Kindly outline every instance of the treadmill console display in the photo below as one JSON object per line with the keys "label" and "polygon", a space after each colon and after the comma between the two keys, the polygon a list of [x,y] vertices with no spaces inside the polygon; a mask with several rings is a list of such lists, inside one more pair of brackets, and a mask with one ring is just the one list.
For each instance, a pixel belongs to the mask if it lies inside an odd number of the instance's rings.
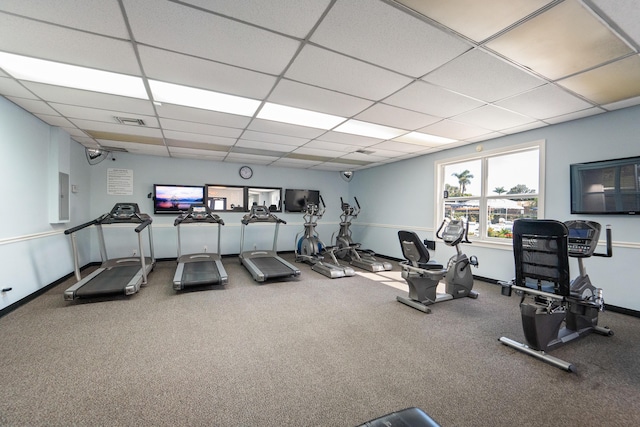
{"label": "treadmill console display", "polygon": [[112,210],[110,214],[113,219],[120,220],[126,220],[130,219],[136,215],[139,211],[137,204],[116,204]]}
{"label": "treadmill console display", "polygon": [[594,252],[598,243],[600,232],[600,224],[592,221],[568,221],[564,224],[567,226],[569,232],[568,237],[568,246],[569,256],[576,257],[590,257]]}

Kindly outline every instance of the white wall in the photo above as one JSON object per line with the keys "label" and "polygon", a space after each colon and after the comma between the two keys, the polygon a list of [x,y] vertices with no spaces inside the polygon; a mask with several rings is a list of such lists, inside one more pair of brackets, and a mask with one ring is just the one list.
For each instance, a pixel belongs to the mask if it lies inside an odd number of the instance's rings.
{"label": "white wall", "polygon": [[[546,168],[545,217],[563,221],[575,218],[582,218],[613,225],[614,258],[591,258],[585,261],[586,268],[595,286],[603,288],[605,299],[609,304],[640,311],[639,269],[635,266],[640,256],[640,218],[633,216],[579,216],[570,214],[569,164],[640,155],[637,135],[640,131],[640,107],[634,107],[504,137],[480,143],[487,151],[542,139],[546,140]],[[434,200],[435,161],[475,153],[477,144],[465,146],[371,169],[356,172],[349,188],[351,196],[356,195],[364,209],[353,227],[355,240],[383,255],[402,258],[396,231],[403,229],[415,230],[422,238],[435,239]],[[478,256],[481,266],[473,274],[497,280],[508,280],[514,276],[512,247],[495,248],[475,244],[463,246],[464,252]],[[454,249],[439,243],[434,258],[444,263],[454,253]],[[572,275],[577,275],[577,262],[571,262]]]}
{"label": "white wall", "polygon": [[[12,291],[0,293],[0,309],[5,308],[71,272],[73,266],[68,238],[62,233],[67,224],[49,224],[48,191],[50,185],[49,162],[50,126],[0,96],[0,179],[4,204],[0,224],[0,288],[12,287]],[[74,164],[71,171],[78,179],[87,178],[83,168],[76,165],[78,150],[74,148],[69,154]],[[86,208],[82,207],[82,201],[73,195],[71,203],[72,216],[79,218],[86,214]]]}

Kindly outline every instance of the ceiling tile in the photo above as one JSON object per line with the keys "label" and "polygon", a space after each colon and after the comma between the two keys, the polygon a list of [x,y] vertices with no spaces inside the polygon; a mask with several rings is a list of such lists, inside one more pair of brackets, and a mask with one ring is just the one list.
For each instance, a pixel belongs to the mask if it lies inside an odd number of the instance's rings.
{"label": "ceiling tile", "polygon": [[372,101],[309,85],[285,79],[280,80],[268,99],[269,101],[277,104],[306,109],[324,113],[346,117],[350,117],[372,105]]}
{"label": "ceiling tile", "polygon": [[127,135],[133,135],[162,138],[162,135],[159,128],[152,128],[141,126],[133,126],[114,123],[110,123],[95,121],[80,119],[70,119],[71,122],[79,128],[83,130],[92,131],[106,132]]}
{"label": "ceiling tile", "polygon": [[296,149],[296,146],[293,145],[279,144],[261,141],[256,141],[240,139],[236,142],[235,147],[251,148],[252,149],[268,150],[276,152],[284,152],[282,153],[290,152]]}
{"label": "ceiling tile", "polygon": [[206,144],[213,144],[223,146],[232,146],[237,140],[237,138],[210,135],[187,132],[168,130],[163,131],[165,138],[170,139],[184,141],[205,143]]}
{"label": "ceiling tile", "polygon": [[454,117],[453,120],[471,124],[476,126],[498,131],[504,129],[527,124],[533,122],[533,119],[507,110],[490,105],[486,105],[477,109],[463,113]]}
{"label": "ceiling tile", "polygon": [[381,139],[374,138],[357,135],[343,133],[330,131],[326,133],[319,138],[320,140],[343,144],[347,144],[367,147],[368,146],[373,145],[382,141]]}
{"label": "ceiling tile", "polygon": [[12,78],[4,77],[0,77],[0,95],[7,97],[15,97],[31,99],[37,99],[30,91],[26,89],[15,80]]}
{"label": "ceiling tile", "polygon": [[494,56],[477,49],[464,54],[424,77],[423,80],[459,93],[487,102],[491,102],[511,96],[544,84],[545,81],[517,68]]}
{"label": "ceiling tile", "polygon": [[557,79],[606,62],[630,53],[631,49],[577,0],[567,0],[487,43],[487,47],[542,75],[552,79]]}
{"label": "ceiling tile", "polygon": [[227,152],[212,151],[210,150],[197,149],[178,147],[168,147],[169,153],[170,151],[172,157],[189,158],[199,159],[204,160],[222,160],[227,154]]}
{"label": "ceiling tile", "polygon": [[[140,143],[126,142],[122,141],[104,140],[98,140],[103,147],[109,147],[120,148],[124,149],[128,152],[136,154],[143,154],[164,156],[168,157],[168,153],[167,148],[163,145],[157,145]],[[118,152],[112,152],[112,156],[113,156],[117,159]]]}
{"label": "ceiling tile", "polygon": [[169,130],[200,134],[217,136],[229,138],[238,138],[242,132],[240,129],[235,128],[218,126],[170,119],[161,118],[160,123],[164,130]]}
{"label": "ceiling tile", "polygon": [[585,101],[552,84],[548,84],[524,93],[495,103],[497,105],[522,114],[539,119],[545,119],[586,109],[593,105]]}
{"label": "ceiling tile", "polygon": [[441,118],[428,115],[384,104],[376,104],[353,118],[355,119],[378,124],[400,128],[410,130],[414,130],[418,128],[423,127],[441,120]]}
{"label": "ceiling tile", "polygon": [[563,122],[582,118],[603,113],[606,111],[602,109],[594,107],[565,115],[546,119],[544,121],[551,124],[554,124]]}
{"label": "ceiling tile", "polygon": [[378,155],[373,154],[353,152],[348,154],[343,155],[340,157],[341,159],[356,160],[370,162],[377,162],[382,161],[386,159],[386,157]]}
{"label": "ceiling tile", "polygon": [[73,105],[132,113],[137,114],[150,115],[154,115],[154,111],[151,101],[125,97],[62,87],[30,82],[23,82],[24,86],[45,101]]}
{"label": "ceiling tile", "polygon": [[378,100],[387,96],[410,83],[411,79],[400,75],[330,51],[313,46],[307,45],[302,50],[286,73],[285,77],[295,80],[352,95],[358,96],[372,100]]}
{"label": "ceiling tile", "polygon": [[249,131],[245,131],[242,135],[242,139],[257,141],[270,142],[280,144],[300,146],[303,145],[310,140],[307,138],[302,138],[286,136],[262,132]]}
{"label": "ceiling tile", "polygon": [[195,108],[170,104],[163,104],[160,106],[156,107],[159,117],[167,118],[192,122],[202,123],[219,126],[242,128],[246,127],[251,121],[250,117],[236,115]]}
{"label": "ceiling tile", "polygon": [[159,125],[157,118],[154,116],[132,114],[125,112],[92,108],[55,103],[50,103],[51,107],[55,109],[59,113],[67,117],[95,121],[100,121],[110,123],[117,123],[116,117],[139,119],[143,120],[147,127],[157,128]]}
{"label": "ceiling tile", "polygon": [[326,150],[345,153],[346,152],[352,152],[362,148],[362,146],[345,144],[338,143],[325,141],[321,140],[314,140],[304,145],[304,148],[310,148],[317,149]]}
{"label": "ceiling tile", "polygon": [[154,0],[124,0],[125,9],[136,41],[152,46],[189,54],[259,71],[275,74],[280,74],[289,62],[299,46],[300,42],[258,28],[227,19],[189,7],[169,2],[158,2]]}
{"label": "ceiling tile", "polygon": [[587,4],[594,7],[601,17],[605,19],[610,24],[614,25],[636,42],[636,46],[640,45],[640,9],[637,0],[618,0],[614,1],[608,0],[584,0]]}
{"label": "ceiling tile", "polygon": [[22,98],[7,96],[6,98],[17,105],[30,112],[34,114],[40,114],[60,116],[60,114],[49,106],[48,104],[42,101],[38,100]]}
{"label": "ceiling tile", "polygon": [[278,159],[278,157],[271,157],[259,155],[247,154],[233,153],[229,153],[225,159],[225,162],[240,163],[256,164],[265,165],[269,164]]}
{"label": "ceiling tile", "polygon": [[321,129],[313,128],[268,120],[258,119],[254,119],[247,128],[247,130],[290,136],[308,139],[316,138],[325,133],[326,131]]}
{"label": "ceiling tile", "polygon": [[449,0],[445,2],[438,0],[395,0],[398,2],[417,12],[434,20],[475,41],[480,42],[510,26],[551,2],[547,0],[495,0],[478,2],[477,0]]}
{"label": "ceiling tile", "polygon": [[258,99],[262,98],[269,94],[277,79],[273,76],[194,57],[143,46],[139,46],[139,50],[142,66],[147,77],[157,80],[185,85],[193,87],[211,90],[223,93]]}
{"label": "ceiling tile", "polygon": [[[638,105],[640,104],[640,95],[639,97],[635,97],[616,102],[610,104],[606,104],[602,106],[604,109],[610,111],[618,109],[625,108]],[[599,112],[603,112],[605,111],[601,111]]]}
{"label": "ceiling tile", "polygon": [[65,118],[58,115],[35,114],[35,116],[39,118],[50,125],[56,127],[71,127],[74,125],[70,121]]}
{"label": "ceiling tile", "polygon": [[640,95],[640,55],[634,55],[623,59],[568,78],[557,83],[599,104],[606,104],[615,102]]}
{"label": "ceiling tile", "polygon": [[326,149],[309,148],[305,147],[298,148],[292,153],[298,154],[327,157],[328,158],[335,158],[343,156],[345,153],[341,151],[334,151]]}
{"label": "ceiling tile", "polygon": [[421,81],[417,81],[385,99],[383,103],[394,105],[403,108],[420,112],[438,117],[447,118],[478,107],[484,105],[484,103]]}
{"label": "ceiling tile", "polygon": [[365,8],[360,0],[339,0],[332,8],[311,37],[311,41],[331,49],[386,68],[417,78],[447,62],[470,48],[469,44],[408,14],[404,13],[396,8],[383,2],[368,2]]}
{"label": "ceiling tile", "polygon": [[394,141],[385,141],[368,148],[375,150],[379,149],[384,150],[400,152],[405,153],[417,153],[425,150],[426,147],[414,144],[405,143]]}
{"label": "ceiling tile", "polygon": [[301,168],[305,169],[315,165],[319,165],[321,163],[320,161],[297,159],[281,158],[272,163],[271,166],[283,167],[294,168]]}
{"label": "ceiling tile", "polygon": [[106,35],[119,38],[128,39],[129,35],[117,1],[109,0],[57,0],[53,2],[33,2],[21,0],[2,0],[2,10],[24,16],[82,30]]}
{"label": "ceiling tile", "polygon": [[417,130],[420,132],[452,139],[457,140],[462,140],[490,133],[490,130],[477,126],[465,123],[458,122],[453,120],[446,119],[441,121]]}
{"label": "ceiling tile", "polygon": [[257,25],[300,38],[305,38],[326,9],[330,2],[329,0],[270,0],[266,2],[262,0],[246,0],[239,2],[233,1],[187,0],[183,2],[209,10]]}
{"label": "ceiling tile", "polygon": [[0,13],[0,51],[23,55],[60,62],[134,75],[140,75],[140,69],[131,44],[125,41],[87,33],[14,16]]}

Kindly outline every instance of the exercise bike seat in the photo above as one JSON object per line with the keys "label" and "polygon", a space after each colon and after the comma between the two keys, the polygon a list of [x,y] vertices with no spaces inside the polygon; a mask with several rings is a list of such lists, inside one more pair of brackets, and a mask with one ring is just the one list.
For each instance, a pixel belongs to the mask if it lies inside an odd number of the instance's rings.
{"label": "exercise bike seat", "polygon": [[415,232],[403,230],[398,231],[398,235],[404,257],[415,267],[421,268],[427,270],[441,270],[445,267],[443,265],[434,260],[430,260],[430,255],[427,248]]}

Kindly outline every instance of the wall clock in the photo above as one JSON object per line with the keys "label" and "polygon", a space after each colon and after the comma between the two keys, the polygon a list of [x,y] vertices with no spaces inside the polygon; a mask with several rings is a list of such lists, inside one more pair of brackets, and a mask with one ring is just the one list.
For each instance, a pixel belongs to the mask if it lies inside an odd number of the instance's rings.
{"label": "wall clock", "polygon": [[239,172],[240,176],[244,179],[248,179],[252,177],[253,173],[253,170],[248,166],[242,166],[239,170]]}

